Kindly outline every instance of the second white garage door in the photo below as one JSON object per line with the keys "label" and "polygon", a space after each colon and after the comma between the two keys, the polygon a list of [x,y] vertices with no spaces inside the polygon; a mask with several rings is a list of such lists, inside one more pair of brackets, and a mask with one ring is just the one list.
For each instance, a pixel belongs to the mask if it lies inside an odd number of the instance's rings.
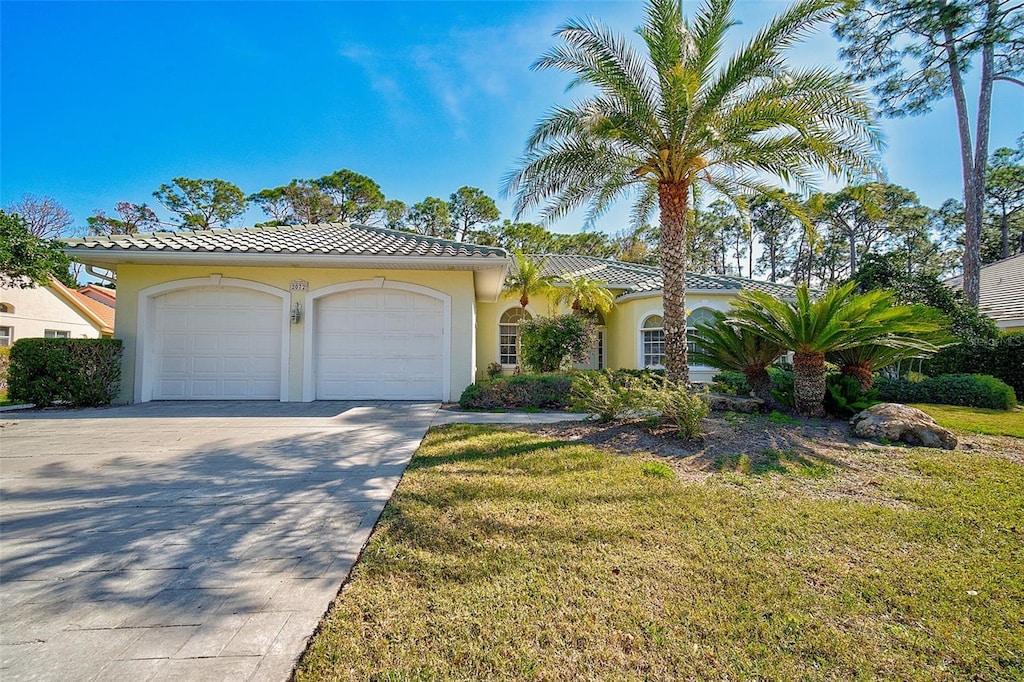
{"label": "second white garage door", "polygon": [[416,292],[385,288],[348,291],[321,298],[316,304],[314,336],[316,399],[441,400],[443,390],[443,368],[444,318],[442,301]]}

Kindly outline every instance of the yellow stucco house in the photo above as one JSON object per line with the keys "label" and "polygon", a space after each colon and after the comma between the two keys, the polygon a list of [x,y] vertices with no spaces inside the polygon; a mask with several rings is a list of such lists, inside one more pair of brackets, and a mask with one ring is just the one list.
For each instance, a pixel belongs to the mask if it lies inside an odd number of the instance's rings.
{"label": "yellow stucco house", "polygon": [[[327,399],[454,400],[495,361],[507,369],[516,366],[518,324],[524,314],[518,301],[501,293],[511,260],[505,250],[372,227],[347,224],[321,224],[69,239],[65,250],[74,260],[117,271],[117,337],[125,340],[121,401],[232,399],[303,401]],[[616,306],[603,320],[589,366],[619,368],[658,366],[663,358],[661,285],[659,269],[583,256],[550,256],[544,265],[551,274],[581,275],[604,280],[616,296]],[[688,304],[694,324],[715,309],[725,309],[741,289],[755,287],[783,297],[793,294],[791,287],[737,278],[688,275]],[[551,313],[550,301],[536,296],[524,313],[530,316]],[[694,366],[693,380],[708,381],[716,371]]]}

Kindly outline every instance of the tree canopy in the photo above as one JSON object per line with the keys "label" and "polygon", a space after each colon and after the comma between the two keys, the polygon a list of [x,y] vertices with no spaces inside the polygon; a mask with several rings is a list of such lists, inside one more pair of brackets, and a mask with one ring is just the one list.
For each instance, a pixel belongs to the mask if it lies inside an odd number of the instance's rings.
{"label": "tree canopy", "polygon": [[8,287],[29,288],[50,282],[50,276],[54,276],[69,286],[78,286],[69,270],[69,258],[62,252],[60,243],[35,236],[21,215],[0,210],[0,286]]}

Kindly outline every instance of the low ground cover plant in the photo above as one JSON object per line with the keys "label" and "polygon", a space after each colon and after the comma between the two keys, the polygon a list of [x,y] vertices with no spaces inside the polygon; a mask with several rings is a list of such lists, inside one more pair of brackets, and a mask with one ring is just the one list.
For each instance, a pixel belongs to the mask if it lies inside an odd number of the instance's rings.
{"label": "low ground cover plant", "polygon": [[29,403],[42,407],[58,404],[73,406],[97,406],[109,404],[117,395],[120,381],[122,342],[118,339],[25,338],[15,342],[11,348],[8,375],[8,397],[11,401]]}
{"label": "low ground cover plant", "polygon": [[708,415],[710,408],[706,391],[698,391],[681,384],[676,384],[654,375],[603,370],[595,372],[584,372],[577,375],[572,386],[573,410],[594,415],[601,421],[607,422],[633,418],[661,418],[673,424],[678,433],[684,438],[694,438],[700,435],[702,421]]}

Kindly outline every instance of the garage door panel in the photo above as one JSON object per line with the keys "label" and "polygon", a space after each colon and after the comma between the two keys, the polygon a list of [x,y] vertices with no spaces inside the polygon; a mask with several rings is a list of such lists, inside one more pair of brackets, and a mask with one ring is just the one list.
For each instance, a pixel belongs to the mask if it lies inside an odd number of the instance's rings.
{"label": "garage door panel", "polygon": [[444,305],[440,300],[415,292],[390,289],[373,289],[338,293],[316,303],[314,318],[314,371],[316,378],[316,397],[323,399],[440,399],[442,394]]}
{"label": "garage door panel", "polygon": [[262,292],[230,287],[198,287],[169,293],[154,299],[154,344],[156,376],[153,380],[153,399],[280,399],[280,394],[283,315],[279,298]]}

